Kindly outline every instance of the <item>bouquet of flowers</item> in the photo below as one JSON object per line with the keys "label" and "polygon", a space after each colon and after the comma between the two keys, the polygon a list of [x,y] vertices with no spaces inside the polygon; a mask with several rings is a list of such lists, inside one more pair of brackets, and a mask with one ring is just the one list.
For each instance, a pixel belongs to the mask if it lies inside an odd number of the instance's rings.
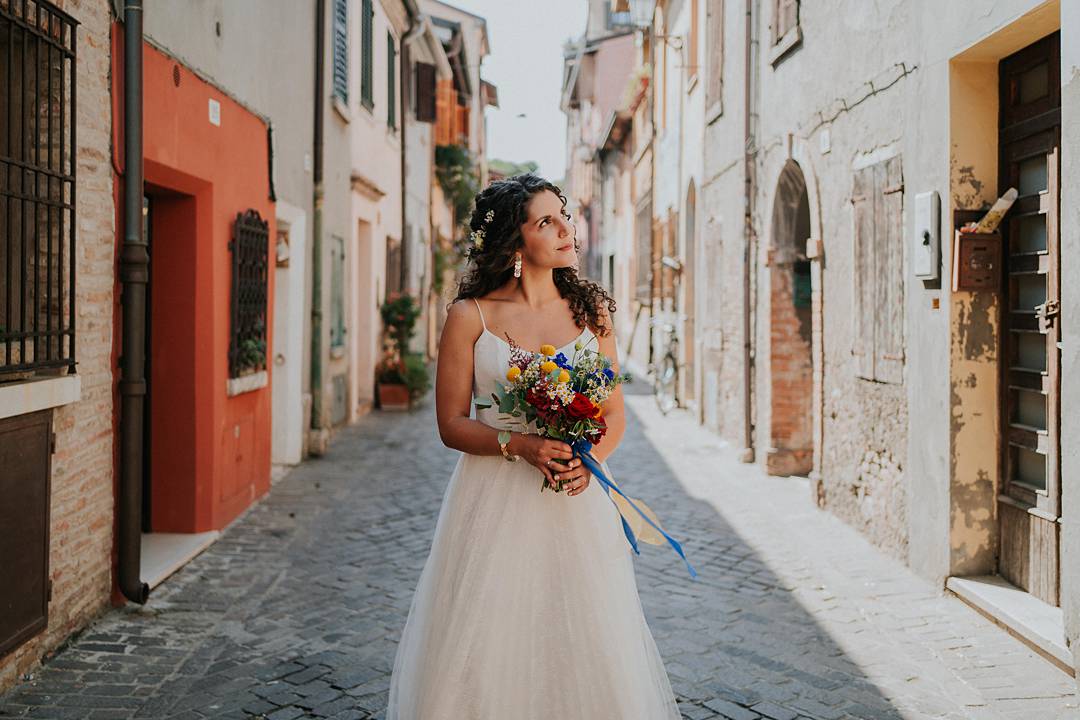
{"label": "bouquet of flowers", "polygon": [[[538,354],[511,343],[510,363],[506,375],[507,385],[499,384],[490,395],[500,412],[518,419],[524,428],[535,421],[539,434],[564,441],[572,445],[584,438],[591,444],[599,443],[607,429],[601,406],[618,384],[632,380],[628,373],[615,373],[610,358],[600,353],[586,348],[580,340],[574,344],[574,351],[570,359],[550,344],[542,345]],[[509,439],[509,431],[503,431],[499,439],[503,443]],[[476,404],[481,407],[491,407],[490,403],[477,399]],[[559,480],[556,492],[562,491],[563,481]],[[546,481],[541,483],[541,491],[545,489]]]}
{"label": "bouquet of flowers", "polygon": [[[628,373],[616,373],[609,358],[601,353],[587,349],[579,339],[574,345],[574,353],[569,359],[552,345],[542,345],[538,354],[511,343],[511,354],[506,376],[507,384],[499,383],[490,396],[498,411],[520,421],[524,431],[534,420],[539,434],[566,442],[601,485],[618,510],[626,537],[634,552],[639,554],[638,540],[652,544],[669,543],[682,558],[693,578],[698,574],[687,560],[679,543],[663,530],[656,515],[645,503],[627,496],[605,474],[599,462],[589,451],[603,437],[607,429],[602,406],[618,385],[632,380]],[[493,403],[477,397],[474,402],[478,407],[491,408]],[[504,430],[499,433],[499,443],[509,442],[510,431]],[[561,480],[555,492],[563,490]],[[541,492],[547,483],[545,478],[541,484]]]}

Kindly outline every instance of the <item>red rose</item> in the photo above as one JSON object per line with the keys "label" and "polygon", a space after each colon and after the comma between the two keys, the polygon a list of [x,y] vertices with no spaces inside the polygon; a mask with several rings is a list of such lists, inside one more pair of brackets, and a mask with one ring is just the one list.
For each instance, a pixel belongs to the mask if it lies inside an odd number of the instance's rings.
{"label": "red rose", "polygon": [[606,422],[602,416],[595,418],[598,427],[587,434],[587,438],[594,444],[598,443],[605,434],[607,429]]}
{"label": "red rose", "polygon": [[544,411],[549,409],[553,401],[542,391],[535,388],[530,388],[526,394],[526,401],[531,405],[539,410]]}
{"label": "red rose", "polygon": [[590,418],[596,413],[597,409],[596,405],[584,395],[578,391],[567,409],[567,414],[574,419],[579,419]]}

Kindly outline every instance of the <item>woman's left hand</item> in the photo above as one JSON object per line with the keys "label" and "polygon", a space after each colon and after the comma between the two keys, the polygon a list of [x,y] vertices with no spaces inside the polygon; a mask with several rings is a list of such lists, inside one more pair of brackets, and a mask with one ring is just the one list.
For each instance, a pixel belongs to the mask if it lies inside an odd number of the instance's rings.
{"label": "woman's left hand", "polygon": [[591,473],[584,465],[579,457],[574,457],[565,464],[552,460],[549,464],[554,473],[553,477],[556,483],[562,482],[562,489],[572,496],[579,494],[587,488],[591,479]]}

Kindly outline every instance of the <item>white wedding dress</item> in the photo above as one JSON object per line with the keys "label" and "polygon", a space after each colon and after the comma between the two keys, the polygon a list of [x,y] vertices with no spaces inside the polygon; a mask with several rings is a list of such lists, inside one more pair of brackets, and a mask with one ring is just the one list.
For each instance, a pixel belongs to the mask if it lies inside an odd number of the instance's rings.
{"label": "white wedding dress", "polygon": [[[616,509],[596,479],[577,497],[541,489],[542,473],[528,462],[463,453],[451,474],[436,523],[430,553],[420,575],[394,661],[385,720],[679,720],[680,715],[663,662],[643,613],[635,581],[632,554]],[[496,382],[504,379],[510,356],[509,344],[485,328],[474,346],[473,397],[488,397]],[[495,407],[477,410],[476,418],[493,427],[511,428]],[[588,328],[560,350],[571,356],[574,342],[594,337]],[[613,480],[606,463],[600,465]]]}

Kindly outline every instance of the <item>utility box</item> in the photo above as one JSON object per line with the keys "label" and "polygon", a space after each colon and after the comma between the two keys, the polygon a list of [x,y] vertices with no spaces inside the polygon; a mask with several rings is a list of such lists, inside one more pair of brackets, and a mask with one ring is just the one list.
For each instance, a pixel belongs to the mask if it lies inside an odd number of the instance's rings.
{"label": "utility box", "polygon": [[940,199],[936,190],[915,195],[915,202],[912,244],[912,264],[915,277],[927,281],[938,280],[940,275]]}

